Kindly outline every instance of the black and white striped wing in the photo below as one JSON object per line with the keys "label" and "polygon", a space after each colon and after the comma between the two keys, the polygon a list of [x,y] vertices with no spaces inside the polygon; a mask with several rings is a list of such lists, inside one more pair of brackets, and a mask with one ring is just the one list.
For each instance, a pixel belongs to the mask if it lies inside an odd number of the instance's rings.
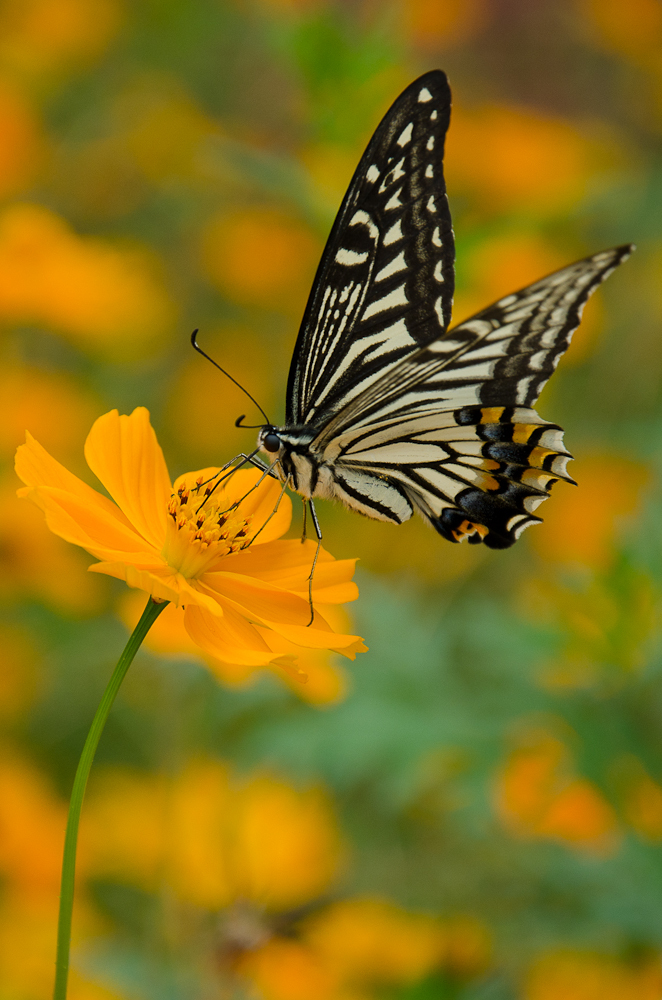
{"label": "black and white striped wing", "polygon": [[287,426],[323,424],[402,358],[446,330],[450,321],[454,284],[454,242],[443,174],[444,141],[450,118],[450,92],[445,73],[432,70],[410,85],[397,99],[376,130],[356,170],[324,250],[295,347],[287,388]]}
{"label": "black and white striped wing", "polygon": [[585,302],[595,289],[633,249],[626,245],[588,257],[502,299],[429,344],[413,352],[346,405],[319,432],[310,450],[334,467],[337,497],[370,516],[401,523],[416,509],[446,537],[456,542],[464,538],[501,548],[513,543],[525,527],[540,520],[532,514],[559,478],[565,478],[569,456],[563,447],[561,428],[545,421],[531,408],[577,328]]}

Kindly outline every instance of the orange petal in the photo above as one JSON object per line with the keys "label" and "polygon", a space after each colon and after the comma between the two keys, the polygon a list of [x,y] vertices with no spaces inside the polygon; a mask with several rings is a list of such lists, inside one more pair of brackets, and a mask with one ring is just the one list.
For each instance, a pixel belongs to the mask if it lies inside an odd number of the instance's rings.
{"label": "orange petal", "polygon": [[309,648],[324,649],[330,649],[354,660],[355,653],[366,651],[367,648],[359,636],[334,633],[322,616],[316,611],[313,623],[310,627],[297,625],[289,625],[274,621],[264,623],[276,632],[298,645]]}
{"label": "orange petal", "polygon": [[229,601],[250,618],[254,618],[262,621],[276,619],[284,623],[305,626],[310,616],[309,603],[300,597],[269,583],[233,573],[215,571],[204,574],[200,581],[208,590],[223,599]]}
{"label": "orange petal", "polygon": [[224,662],[266,667],[276,657],[253,626],[229,606],[224,605],[222,619],[212,615],[201,607],[190,605],[186,608],[184,619],[186,630],[190,636],[203,651]]}
{"label": "orange petal", "polygon": [[[251,547],[224,558],[224,566],[228,571],[258,578],[275,584],[284,589],[293,591],[308,599],[308,578],[312,566],[316,545],[311,539],[302,544],[299,540],[281,540],[258,547]],[[352,581],[356,559],[336,560],[324,549],[320,549],[313,582],[313,593],[318,603],[343,603],[354,600],[358,595],[358,589]]]}
{"label": "orange petal", "polygon": [[89,571],[111,576],[126,582],[129,587],[143,591],[161,601],[177,603],[180,595],[176,587],[170,585],[171,581],[161,577],[147,570],[137,568],[124,562],[100,562],[89,567]]}
{"label": "orange petal", "polygon": [[89,567],[89,571],[112,576],[123,580],[132,588],[143,590],[162,600],[170,601],[178,607],[193,605],[201,606],[213,616],[222,617],[224,612],[222,607],[216,600],[193,585],[180,574],[174,572],[165,563],[151,567],[138,560],[130,562],[125,560],[117,561],[99,562]]}
{"label": "orange petal", "polygon": [[[71,473],[51,456],[30,434],[26,431],[26,443],[16,448],[15,469],[19,478],[29,487],[54,487],[78,497],[92,505],[96,505],[122,522],[125,526],[130,527],[130,523],[114,503]],[[24,497],[28,495],[24,490],[18,494]]]}
{"label": "orange petal", "polygon": [[140,534],[159,550],[164,544],[166,528],[167,506],[172,490],[164,457],[149,419],[149,412],[143,407],[137,407],[130,416],[120,415],[116,409],[100,417],[94,424],[85,443],[85,456],[90,467]]}
{"label": "orange petal", "polygon": [[205,574],[199,582],[222,600],[225,607],[230,604],[240,613],[265,625],[299,645],[306,647],[331,649],[353,658],[354,653],[366,650],[360,637],[335,633],[321,615],[315,610],[313,625],[308,626],[310,611],[308,601],[294,594],[283,591],[273,585],[232,574],[214,572]]}
{"label": "orange petal", "polygon": [[17,491],[19,496],[31,500],[44,511],[47,523],[51,531],[68,541],[84,548],[98,558],[129,558],[133,555],[148,556],[150,551],[144,539],[128,525],[118,509],[108,501],[108,506],[96,503],[96,498],[105,499],[91,490],[94,498],[91,502],[89,497],[77,495],[61,489],[50,487],[26,487]]}

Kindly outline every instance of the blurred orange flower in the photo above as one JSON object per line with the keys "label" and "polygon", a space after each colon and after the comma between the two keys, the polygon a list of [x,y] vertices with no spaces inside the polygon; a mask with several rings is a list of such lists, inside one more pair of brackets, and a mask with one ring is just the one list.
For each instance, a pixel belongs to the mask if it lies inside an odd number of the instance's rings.
{"label": "blurred orange flower", "polygon": [[185,91],[180,81],[167,77],[148,77],[139,80],[123,94],[115,106],[115,115],[124,131],[127,151],[143,175],[153,184],[178,178],[192,178],[201,176],[204,164],[201,148],[207,137],[220,134],[220,126],[203,112],[192,96]]}
{"label": "blurred orange flower", "polygon": [[307,172],[327,210],[333,216],[338,209],[356,167],[358,157],[362,151],[335,143],[319,142],[301,149],[300,158]]}
{"label": "blurred orange flower", "polygon": [[84,63],[99,56],[117,32],[121,24],[123,12],[122,0],[4,0],[0,14],[0,63],[22,75],[30,77]]}
{"label": "blurred orange flower", "polygon": [[207,229],[203,243],[203,262],[210,279],[228,298],[239,303],[300,314],[303,310],[322,247],[311,231],[300,222],[282,212],[266,208],[254,209],[250,208],[213,219]]}
{"label": "blurred orange flower", "polygon": [[[49,995],[52,985],[57,913],[60,885],[61,857],[66,819],[66,806],[56,795],[46,778],[34,766],[14,752],[3,747],[0,759],[0,871],[3,882],[3,892],[0,904],[0,968],[2,972],[2,997],[34,1000]],[[113,1000],[118,995],[109,993],[84,980],[74,972],[70,992],[71,1000]],[[78,901],[75,928],[76,942],[99,933],[99,923],[82,898]]]}
{"label": "blurred orange flower", "polygon": [[137,356],[157,337],[169,329],[173,316],[173,308],[163,289],[151,273],[151,265],[144,254],[115,249],[99,240],[79,237],[54,213],[37,205],[19,204],[8,207],[0,217],[0,321],[7,323],[42,323],[64,333],[82,346],[99,348],[115,357]]}
{"label": "blurred orange flower", "polygon": [[444,937],[442,925],[432,915],[408,913],[392,903],[376,899],[350,899],[329,906],[306,922],[304,933],[305,940],[330,968],[334,968],[346,982],[361,983],[412,983],[421,979],[437,966],[443,953]]}
{"label": "blurred orange flower", "polygon": [[490,943],[488,930],[474,918],[462,917],[440,919],[424,914],[411,913],[385,900],[355,898],[332,904],[302,922],[298,940],[275,936],[262,946],[243,956],[239,963],[239,971],[251,981],[263,1000],[309,1000],[310,996],[324,1000],[365,1000],[380,994],[384,987],[413,985],[438,970],[460,979],[480,974],[489,959]]}
{"label": "blurred orange flower", "polygon": [[71,379],[60,373],[4,363],[0,372],[0,397],[3,401],[3,418],[0,424],[0,460],[11,461],[16,449],[24,439],[26,428],[30,426],[47,448],[56,449],[73,460],[94,417],[95,401],[87,392],[81,391]]}
{"label": "blurred orange flower", "polygon": [[597,787],[587,780],[573,776],[569,750],[560,740],[545,730],[531,729],[518,747],[512,751],[497,778],[495,788],[497,810],[505,825],[516,834],[523,837],[555,840],[568,846],[599,854],[612,853],[619,844],[619,831],[614,811]]}
{"label": "blurred orange flower", "polygon": [[[566,265],[572,257],[572,250],[562,252],[543,234],[527,228],[509,229],[486,237],[462,254],[462,280],[458,287],[453,309],[454,322],[462,321],[510,292],[515,291]],[[563,359],[564,368],[584,359],[593,346],[601,327],[600,289],[597,294],[592,296],[584,310],[580,327],[573,336],[572,347]],[[580,257],[583,250],[577,249],[574,256]]]}
{"label": "blurred orange flower", "polygon": [[56,900],[59,889],[62,851],[67,808],[56,797],[42,775],[29,764],[16,756],[5,753],[0,761],[0,870],[5,881],[24,898]]}
{"label": "blurred orange flower", "polygon": [[[328,967],[316,953],[299,941],[275,936],[261,947],[243,956],[239,964],[239,973],[250,982],[260,1000],[320,1000],[354,1000],[354,996],[345,991],[337,970]],[[355,1000],[365,1000],[365,994],[360,994]]]}
{"label": "blurred orange flower", "polygon": [[442,3],[437,0],[405,0],[402,6],[404,26],[405,30],[415,44],[423,48],[437,49],[440,45],[457,44],[465,41],[482,29],[486,22],[489,7],[486,0],[446,0]]}
{"label": "blurred orange flower", "polygon": [[232,777],[225,764],[202,760],[190,764],[174,778],[141,776],[120,770],[101,772],[93,781],[81,828],[81,853],[84,869],[95,875],[110,875],[152,890],[164,883],[182,900],[209,909],[220,909],[240,900],[268,910],[287,909],[315,897],[328,888],[342,862],[343,848],[327,796],[317,787],[300,791],[273,777],[258,773],[242,781]]}
{"label": "blurred orange flower", "polygon": [[543,560],[559,563],[579,563],[601,571],[607,569],[614,557],[619,521],[636,511],[648,474],[645,467],[629,459],[611,454],[584,458],[572,464],[572,474],[579,484],[579,488],[562,486],[555,495],[544,523],[531,533],[530,543]]}
{"label": "blurred orange flower", "polygon": [[607,576],[577,574],[571,584],[552,575],[528,579],[522,589],[521,604],[523,612],[538,625],[549,624],[565,639],[562,649],[542,670],[538,678],[546,689],[579,689],[599,685],[606,691],[625,684],[633,672],[642,670],[649,661],[651,643],[656,633],[658,620],[656,587],[649,574],[622,561]]}
{"label": "blurred orange flower", "polygon": [[[333,649],[351,658],[365,648],[359,637],[334,633],[318,610],[310,627],[307,582],[315,547],[313,542],[276,541],[289,527],[292,505],[284,497],[275,516],[270,517],[281,487],[267,476],[258,486],[259,470],[239,471],[229,476],[218,491],[206,484],[219,470],[206,469],[179,477],[173,487],[146,408],[137,408],[130,417],[112,411],[96,420],[84,446],[87,463],[116,501],[116,505],[59,465],[28,433],[27,442],[17,450],[16,471],[26,486],[18,492],[44,510],[48,526],[56,534],[84,548],[101,561],[89,569],[114,576],[160,600],[185,608],[184,625],[189,635],[204,652],[225,662],[259,666],[291,664],[293,656],[283,656],[269,642],[272,632],[298,646]],[[315,577],[314,595],[323,603],[343,603],[357,596],[356,586],[351,581],[355,560],[338,561],[322,550]]]}
{"label": "blurred orange flower", "polygon": [[5,82],[0,82],[0,132],[2,139],[0,146],[0,197],[6,197],[24,189],[29,186],[39,162],[42,150],[39,125],[32,110],[21,96]]}
{"label": "blurred orange flower", "polygon": [[622,757],[615,762],[613,770],[620,792],[623,817],[643,839],[654,842],[662,841],[662,786],[650,776],[642,761],[633,754],[629,754]]}
{"label": "blurred orange flower", "polygon": [[626,6],[618,0],[580,0],[579,7],[593,30],[593,36],[607,48],[632,58],[636,61],[646,61],[652,57],[658,64],[662,51],[662,8],[658,0],[630,0]]}
{"label": "blurred orange flower", "polygon": [[0,626],[0,647],[3,652],[3,662],[0,674],[0,720],[5,721],[19,714],[32,703],[37,689],[37,653],[28,635],[23,629],[4,624]]}
{"label": "blurred orange flower", "polygon": [[553,271],[567,263],[567,257],[559,253],[542,234],[526,231],[506,231],[484,239],[462,256],[462,280],[455,299],[453,309],[453,322],[460,322],[507,294],[517,290]]}
{"label": "blurred orange flower", "polygon": [[525,1000],[609,1000],[658,1000],[662,992],[662,966],[659,955],[646,955],[627,961],[610,955],[576,950],[565,949],[545,953],[538,958],[530,971],[525,993]]}
{"label": "blurred orange flower", "polygon": [[609,143],[584,136],[568,122],[559,119],[543,118],[525,110],[502,106],[494,106],[473,110],[455,108],[447,143],[446,174],[449,188],[456,196],[464,194],[478,201],[481,211],[489,213],[511,211],[523,214],[533,211],[543,216],[566,209],[580,199],[599,173],[613,164],[614,154]]}
{"label": "blurred orange flower", "polygon": [[[0,968],[2,972],[2,996],[8,1000],[40,1000],[52,994],[58,896],[56,890],[51,899],[28,898],[12,891],[4,894],[0,906]],[[71,969],[67,1000],[122,1000],[122,994],[115,990],[109,990],[86,979],[75,969]],[[78,900],[74,928],[74,947],[98,937],[101,929],[98,920],[83,900]]]}

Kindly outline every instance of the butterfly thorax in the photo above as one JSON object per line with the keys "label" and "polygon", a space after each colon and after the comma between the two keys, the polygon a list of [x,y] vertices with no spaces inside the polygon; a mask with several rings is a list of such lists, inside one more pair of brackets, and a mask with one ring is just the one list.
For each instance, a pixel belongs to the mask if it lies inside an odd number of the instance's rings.
{"label": "butterfly thorax", "polygon": [[267,425],[260,429],[257,444],[268,456],[271,462],[275,465],[274,470],[282,481],[289,480],[294,490],[306,498],[317,496],[332,497],[330,471],[319,457],[315,456],[310,447],[316,434],[310,427],[275,427]]}

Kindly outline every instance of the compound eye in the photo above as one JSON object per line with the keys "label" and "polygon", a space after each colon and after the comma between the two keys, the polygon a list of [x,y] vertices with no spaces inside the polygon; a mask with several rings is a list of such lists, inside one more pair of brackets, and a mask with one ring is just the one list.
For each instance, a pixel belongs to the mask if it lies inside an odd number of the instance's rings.
{"label": "compound eye", "polygon": [[269,433],[264,438],[262,443],[265,450],[270,453],[275,453],[279,451],[281,446],[281,441],[278,435],[274,433]]}

